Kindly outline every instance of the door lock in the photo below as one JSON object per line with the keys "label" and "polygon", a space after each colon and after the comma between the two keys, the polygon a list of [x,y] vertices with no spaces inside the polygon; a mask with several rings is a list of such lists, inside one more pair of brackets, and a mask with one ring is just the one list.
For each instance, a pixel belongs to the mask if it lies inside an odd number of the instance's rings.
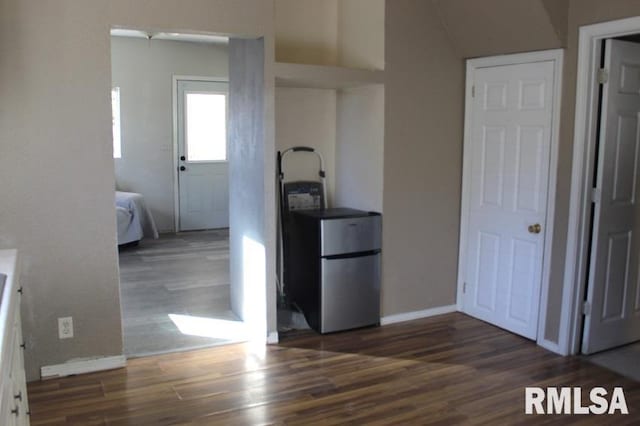
{"label": "door lock", "polygon": [[186,169],[186,167],[184,166],[180,166],[179,169],[181,171],[185,171]]}
{"label": "door lock", "polygon": [[539,234],[541,232],[541,228],[542,229],[540,224],[537,223],[533,225],[529,225],[528,228],[529,233],[535,234]]}

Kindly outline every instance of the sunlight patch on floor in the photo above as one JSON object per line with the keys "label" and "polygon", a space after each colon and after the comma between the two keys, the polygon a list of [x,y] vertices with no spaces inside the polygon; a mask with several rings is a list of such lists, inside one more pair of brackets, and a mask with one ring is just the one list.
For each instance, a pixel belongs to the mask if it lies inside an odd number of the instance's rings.
{"label": "sunlight patch on floor", "polygon": [[231,340],[236,341],[246,339],[248,334],[244,322],[185,315],[175,314],[168,314],[169,317],[182,334],[186,335]]}

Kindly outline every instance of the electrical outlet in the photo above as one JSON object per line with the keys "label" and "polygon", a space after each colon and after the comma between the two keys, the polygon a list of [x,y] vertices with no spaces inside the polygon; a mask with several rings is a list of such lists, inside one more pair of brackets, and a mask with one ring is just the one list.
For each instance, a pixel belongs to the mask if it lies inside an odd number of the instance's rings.
{"label": "electrical outlet", "polygon": [[74,334],[73,329],[73,322],[72,317],[63,317],[58,319],[58,325],[59,339],[73,338]]}

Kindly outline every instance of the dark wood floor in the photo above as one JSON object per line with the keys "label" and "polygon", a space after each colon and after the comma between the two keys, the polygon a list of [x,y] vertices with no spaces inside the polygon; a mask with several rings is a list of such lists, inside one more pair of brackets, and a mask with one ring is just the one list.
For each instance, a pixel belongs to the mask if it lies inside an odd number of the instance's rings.
{"label": "dark wood floor", "polygon": [[[416,321],[325,336],[303,331],[285,338],[279,345],[255,348],[248,344],[237,344],[177,354],[170,354],[129,360],[128,368],[28,384],[33,425],[150,425],[195,424],[247,425],[254,424],[403,424],[491,424],[496,425],[520,423],[569,424],[640,424],[640,384],[578,358],[557,356],[526,340],[461,314],[456,313]],[[528,416],[524,414],[524,386],[582,386],[586,395],[593,386],[623,386],[630,412],[629,416]]]}

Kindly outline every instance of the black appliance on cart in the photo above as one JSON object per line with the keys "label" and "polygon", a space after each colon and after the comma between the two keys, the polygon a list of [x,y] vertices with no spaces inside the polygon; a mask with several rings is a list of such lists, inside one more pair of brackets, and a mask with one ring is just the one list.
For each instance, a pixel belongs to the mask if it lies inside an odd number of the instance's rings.
{"label": "black appliance on cart", "polygon": [[[322,156],[310,147],[295,147],[278,153],[278,170],[280,194],[280,216],[281,254],[279,291],[284,303],[290,304],[301,310],[310,326],[321,334],[379,324],[380,296],[381,214],[346,208],[327,208],[324,167]],[[321,181],[305,181],[285,182],[282,166],[285,155],[295,152],[315,153],[318,157],[320,166],[318,174]]]}

